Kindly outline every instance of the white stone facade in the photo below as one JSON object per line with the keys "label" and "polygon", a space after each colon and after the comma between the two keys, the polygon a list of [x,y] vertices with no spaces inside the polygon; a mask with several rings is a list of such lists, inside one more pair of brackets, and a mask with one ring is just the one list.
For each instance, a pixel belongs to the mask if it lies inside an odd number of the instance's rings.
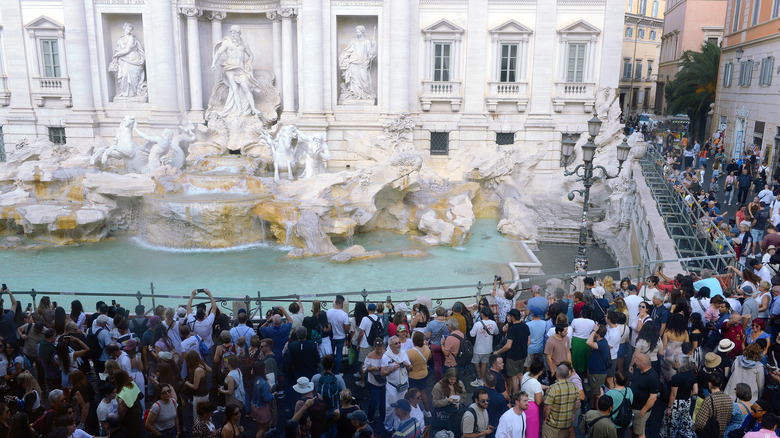
{"label": "white stone facade", "polygon": [[[70,141],[110,140],[122,119],[132,113],[142,128],[157,135],[164,128],[176,128],[184,118],[201,123],[218,74],[210,69],[215,44],[225,36],[232,25],[241,25],[242,36],[253,52],[252,71],[272,73],[282,97],[280,121],[323,135],[331,150],[330,166],[339,167],[372,159],[372,148],[385,123],[407,111],[415,122],[414,142],[430,167],[462,178],[467,172],[460,159],[471,148],[495,145],[497,140],[513,142],[540,159],[533,169],[541,178],[532,185],[544,192],[545,182],[560,178],[560,134],[584,132],[595,105],[596,89],[619,86],[625,7],[623,0],[106,0],[3,0],[0,6],[0,124],[6,148],[25,138],[63,134]],[[124,23],[129,23],[145,52],[145,78],[149,101],[116,101],[115,76],[108,69]],[[376,100],[345,101],[338,96],[343,81],[338,57],[355,36],[359,24],[377,48],[369,67]]]}

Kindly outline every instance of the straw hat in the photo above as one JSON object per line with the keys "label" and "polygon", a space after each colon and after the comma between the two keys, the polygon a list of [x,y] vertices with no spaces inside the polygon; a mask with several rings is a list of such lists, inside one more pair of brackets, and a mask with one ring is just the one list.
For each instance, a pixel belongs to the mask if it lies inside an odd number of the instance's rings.
{"label": "straw hat", "polygon": [[735,346],[734,342],[728,339],[722,339],[719,343],[718,348],[718,352],[726,353],[732,350]]}
{"label": "straw hat", "polygon": [[716,354],[717,353],[710,352],[705,355],[705,366],[708,368],[714,368],[720,365],[721,361],[721,357]]}

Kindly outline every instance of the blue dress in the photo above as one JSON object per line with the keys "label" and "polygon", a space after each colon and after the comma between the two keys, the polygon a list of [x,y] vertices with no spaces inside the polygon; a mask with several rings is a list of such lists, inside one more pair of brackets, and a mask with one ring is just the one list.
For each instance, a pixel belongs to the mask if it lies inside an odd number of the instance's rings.
{"label": "blue dress", "polygon": [[[733,430],[741,428],[743,424],[746,417],[750,415],[750,406],[741,401],[736,401],[734,405],[730,422],[729,422],[725,431],[724,438],[728,438],[728,434]],[[747,413],[742,413],[740,408],[740,404],[746,409]]]}

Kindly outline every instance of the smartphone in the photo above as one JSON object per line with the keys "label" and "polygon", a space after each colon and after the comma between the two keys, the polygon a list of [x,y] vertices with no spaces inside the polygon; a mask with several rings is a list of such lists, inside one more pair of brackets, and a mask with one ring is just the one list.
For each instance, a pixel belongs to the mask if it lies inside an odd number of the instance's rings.
{"label": "smartphone", "polygon": [[116,306],[116,300],[112,300],[112,306]]}
{"label": "smartphone", "polygon": [[197,292],[201,293],[205,293],[205,289],[201,288],[196,290],[198,291]]}
{"label": "smartphone", "polygon": [[7,290],[7,285],[4,283],[2,283],[2,290]]}

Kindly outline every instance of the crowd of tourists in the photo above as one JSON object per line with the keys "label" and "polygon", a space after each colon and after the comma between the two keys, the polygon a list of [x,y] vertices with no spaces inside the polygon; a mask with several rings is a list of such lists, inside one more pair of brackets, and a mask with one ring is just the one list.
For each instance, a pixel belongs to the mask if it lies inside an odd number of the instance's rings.
{"label": "crowd of tourists", "polygon": [[492,294],[474,303],[457,302],[445,308],[422,296],[410,303],[348,301],[340,294],[328,303],[313,301],[306,310],[301,300],[272,308],[261,318],[252,318],[243,308],[233,316],[220,311],[209,289],[196,289],[182,306],[147,309],[140,305],[132,313],[118,305],[99,302],[89,316],[78,300],[71,302],[69,313],[45,296],[24,311],[5,284],[2,289],[0,373],[0,438],[181,437],[205,438],[270,437],[362,438],[595,437],[648,436],[675,437],[749,437],[776,434],[780,404],[780,299],[779,266],[753,259],[739,274],[742,282],[737,289],[725,287],[709,271],[669,278],[661,271],[637,285],[628,280],[584,278],[584,288],[570,295],[561,288],[546,294],[537,285],[526,291],[515,289],[496,276]]}

